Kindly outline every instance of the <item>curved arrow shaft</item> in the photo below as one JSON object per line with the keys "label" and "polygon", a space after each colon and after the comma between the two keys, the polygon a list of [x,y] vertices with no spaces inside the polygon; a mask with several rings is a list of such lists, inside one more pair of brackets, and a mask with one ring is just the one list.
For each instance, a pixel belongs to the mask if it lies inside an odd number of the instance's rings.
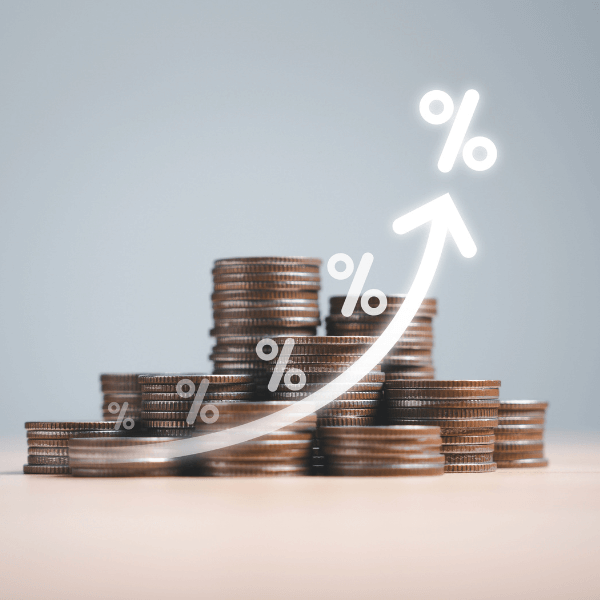
{"label": "curved arrow shaft", "polygon": [[352,387],[373,369],[382,360],[398,341],[418,311],[427,293],[440,260],[447,231],[446,222],[434,218],[431,224],[428,240],[420,266],[409,292],[396,315],[368,351],[334,380],[306,398],[270,415],[245,424],[222,431],[185,439],[141,446],[116,449],[110,452],[109,462],[119,462],[140,459],[148,456],[149,451],[166,458],[174,458],[203,453],[242,443],[278,430],[307,416],[330,403]]}

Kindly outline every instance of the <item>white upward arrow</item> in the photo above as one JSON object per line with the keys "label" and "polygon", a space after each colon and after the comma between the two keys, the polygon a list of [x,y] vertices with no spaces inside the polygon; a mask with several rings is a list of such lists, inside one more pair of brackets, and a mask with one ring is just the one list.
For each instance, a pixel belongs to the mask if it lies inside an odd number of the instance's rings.
{"label": "white upward arrow", "polygon": [[396,233],[403,234],[431,221],[429,237],[419,270],[407,295],[396,315],[368,351],[334,380],[306,398],[272,414],[249,423],[214,433],[175,441],[112,449],[107,455],[107,462],[121,462],[147,457],[149,450],[163,458],[173,458],[202,453],[238,444],[275,431],[293,423],[309,415],[333,401],[351,388],[377,366],[399,340],[419,309],[428,291],[439,262],[447,233],[451,234],[463,256],[470,258],[476,254],[476,246],[449,194],[445,194],[393,222],[393,228]]}

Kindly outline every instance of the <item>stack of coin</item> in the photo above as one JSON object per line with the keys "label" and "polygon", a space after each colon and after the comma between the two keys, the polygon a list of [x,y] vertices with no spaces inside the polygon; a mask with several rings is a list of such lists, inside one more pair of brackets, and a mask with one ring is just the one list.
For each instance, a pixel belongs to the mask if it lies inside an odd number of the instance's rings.
{"label": "stack of coin", "polygon": [[[152,437],[132,437],[100,438],[84,437],[69,440],[69,457],[72,476],[91,477],[160,476],[178,475],[182,472],[185,460],[180,458],[169,458],[162,447],[164,443],[176,440],[178,438]],[[142,446],[142,452],[135,453]]]}
{"label": "stack of coin", "polygon": [[475,473],[495,471],[497,466],[493,459],[494,445],[494,429],[498,423],[499,392],[500,380],[453,380],[449,381],[423,380],[404,380],[402,374],[386,373],[386,381],[384,387],[384,401],[386,406],[387,422],[391,424],[400,424],[437,426],[441,427],[442,448],[446,461],[445,472],[468,472]]}
{"label": "stack of coin", "polygon": [[109,421],[116,421],[119,415],[122,406],[127,402],[127,408],[123,418],[132,418],[135,424],[139,424],[141,413],[141,403],[142,397],[140,384],[138,382],[138,374],[110,373],[100,375],[101,387],[103,394],[103,419]]}
{"label": "stack of coin", "polygon": [[[297,401],[306,398],[336,378],[362,356],[375,341],[376,337],[364,336],[299,336],[291,338],[287,336],[274,337],[278,349],[271,354],[281,356],[287,340],[293,340],[294,345],[286,365],[287,369],[297,369],[303,372],[307,382],[299,389],[295,389],[300,383],[295,381],[298,376],[289,376],[286,382],[286,373],[278,370],[276,357],[270,362],[270,373],[277,388],[267,396],[272,399]],[[349,390],[341,394],[332,402],[317,411],[317,429],[314,442],[312,463],[314,474],[321,474],[324,469],[324,457],[320,450],[319,433],[321,426],[362,426],[375,424],[378,411],[385,374],[381,372],[381,366],[377,367]]]}
{"label": "stack of coin", "polygon": [[320,288],[320,259],[301,257],[258,257],[254,258],[233,258],[216,261],[213,269],[214,291],[212,297],[214,324],[211,334],[217,340],[210,357],[214,364],[214,373],[254,373],[259,393],[266,390],[265,374],[266,370],[265,363],[256,355],[256,346],[262,339],[276,335],[315,335],[320,319],[318,303],[318,292]]}
{"label": "stack of coin", "polygon": [[[225,431],[227,447],[197,456],[197,464],[201,473],[210,476],[258,476],[303,475],[309,474],[313,435],[316,422],[316,414],[300,415],[294,414],[294,402],[265,401],[267,402],[244,402],[232,403],[226,402],[219,404],[219,420],[213,424],[196,423],[196,433],[209,433],[217,431]],[[244,424],[254,438],[238,444],[234,428]],[[302,417],[283,427],[284,422],[277,418],[278,413],[283,410],[293,419]],[[263,417],[269,417],[268,425],[261,423]],[[274,427],[281,427],[273,432]]]}
{"label": "stack of coin", "polygon": [[320,431],[326,462],[326,472],[330,475],[353,476],[409,476],[440,475],[444,474],[444,457],[440,452],[441,440],[439,427],[431,426],[371,426],[369,427],[323,427]]}
{"label": "stack of coin", "polygon": [[208,385],[202,399],[203,404],[211,405],[223,402],[243,402],[253,400],[255,393],[255,386],[251,375],[179,374],[140,375],[139,380],[142,391],[142,425],[151,436],[186,437],[193,434],[195,423],[199,419],[212,420],[219,418],[216,412],[207,410],[203,407],[199,412],[195,412],[196,418],[188,424],[188,418],[197,393],[203,380],[208,380]]}
{"label": "stack of coin", "polygon": [[496,435],[494,453],[494,459],[497,463],[499,468],[513,468],[544,467],[548,465],[548,461],[544,456],[543,438],[545,418],[545,412],[548,406],[547,402],[532,400],[502,400],[500,404],[498,425],[495,431]]}
{"label": "stack of coin", "polygon": [[[434,379],[434,369],[432,357],[433,339],[432,321],[437,312],[437,301],[432,298],[426,298],[401,338],[382,362],[382,371],[400,373],[407,379]],[[387,308],[379,315],[372,316],[366,313],[359,302],[356,306],[352,315],[346,317],[340,314],[346,297],[336,296],[330,298],[330,315],[326,318],[327,334],[333,336],[378,336],[383,332],[400,308],[406,297],[402,295],[389,295],[387,299]],[[374,308],[377,306],[377,299],[371,298],[368,304]]]}
{"label": "stack of coin", "polygon": [[28,463],[23,468],[25,474],[70,474],[68,443],[70,439],[77,437],[113,437],[120,434],[114,428],[115,422],[99,421],[101,422],[25,422],[25,428],[27,432],[28,450]]}

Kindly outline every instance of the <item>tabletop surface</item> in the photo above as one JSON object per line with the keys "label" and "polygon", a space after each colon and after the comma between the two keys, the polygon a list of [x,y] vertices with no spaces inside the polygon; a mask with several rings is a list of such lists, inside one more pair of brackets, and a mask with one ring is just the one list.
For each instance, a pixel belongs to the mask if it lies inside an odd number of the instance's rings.
{"label": "tabletop surface", "polygon": [[600,598],[600,435],[556,435],[547,442],[546,454],[551,464],[546,469],[500,470],[492,474],[454,474],[424,478],[156,478],[98,479],[22,475],[22,466],[26,458],[25,438],[0,440],[0,503],[2,519],[0,534],[0,597],[9,599],[184,598],[422,598],[464,599]]}

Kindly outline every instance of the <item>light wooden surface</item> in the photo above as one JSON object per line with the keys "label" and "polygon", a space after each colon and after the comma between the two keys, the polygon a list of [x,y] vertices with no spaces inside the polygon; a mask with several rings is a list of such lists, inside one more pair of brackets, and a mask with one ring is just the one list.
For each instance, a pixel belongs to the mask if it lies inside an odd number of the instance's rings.
{"label": "light wooden surface", "polygon": [[0,456],[0,599],[236,598],[277,599],[361,598],[504,599],[600,598],[600,436],[564,436],[546,444],[551,467],[538,470],[505,470],[483,475],[446,475],[436,478],[365,479],[361,478],[226,479],[191,478],[91,479],[22,475],[26,452],[24,438],[3,441]]}

